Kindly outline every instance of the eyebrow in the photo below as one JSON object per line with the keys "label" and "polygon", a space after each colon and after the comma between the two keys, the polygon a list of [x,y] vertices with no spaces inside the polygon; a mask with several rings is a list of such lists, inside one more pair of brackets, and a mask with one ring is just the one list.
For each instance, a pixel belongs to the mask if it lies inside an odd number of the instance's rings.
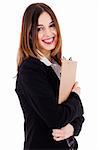
{"label": "eyebrow", "polygon": [[[52,20],[49,24],[49,25],[55,22],[53,21]],[[39,27],[40,26],[44,26],[41,24],[36,25]]]}

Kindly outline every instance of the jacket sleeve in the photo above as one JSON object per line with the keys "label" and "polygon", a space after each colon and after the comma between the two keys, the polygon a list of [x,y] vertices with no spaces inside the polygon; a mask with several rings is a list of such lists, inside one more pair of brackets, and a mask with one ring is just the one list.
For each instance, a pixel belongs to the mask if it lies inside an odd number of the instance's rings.
{"label": "jacket sleeve", "polygon": [[46,71],[40,64],[33,63],[30,65],[29,63],[25,63],[19,72],[19,81],[17,82],[20,82],[22,88],[25,92],[28,97],[28,102],[31,106],[36,112],[39,116],[45,122],[49,128],[59,128],[63,126],[69,122],[71,122],[76,118],[82,115],[83,113],[83,109],[81,101],[79,97],[75,97],[75,93],[71,93],[67,101],[62,105],[57,104],[57,101],[51,86],[49,82],[48,81]]}
{"label": "jacket sleeve", "polygon": [[[74,128],[74,136],[78,136],[81,130],[82,126],[83,123],[85,119],[83,115],[80,116],[76,118],[71,122],[70,123]],[[72,95],[76,98],[74,99],[80,99],[79,95],[74,92],[72,92],[71,95]],[[63,102],[62,105],[65,105],[65,102]],[[84,110],[83,113],[84,115]]]}
{"label": "jacket sleeve", "polygon": [[78,117],[73,121],[70,123],[74,128],[74,136],[78,136],[82,128],[82,125],[84,121],[85,120],[83,115],[79,117]]}

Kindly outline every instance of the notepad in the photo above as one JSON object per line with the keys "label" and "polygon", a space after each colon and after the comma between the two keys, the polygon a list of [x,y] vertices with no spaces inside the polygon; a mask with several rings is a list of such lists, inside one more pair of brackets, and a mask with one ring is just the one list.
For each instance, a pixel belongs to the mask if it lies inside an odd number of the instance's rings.
{"label": "notepad", "polygon": [[63,59],[62,61],[61,72],[60,84],[59,89],[59,100],[58,98],[59,101],[58,102],[59,104],[65,101],[68,97],[70,93],[71,92],[74,85],[76,78],[76,76],[77,62],[75,61]]}

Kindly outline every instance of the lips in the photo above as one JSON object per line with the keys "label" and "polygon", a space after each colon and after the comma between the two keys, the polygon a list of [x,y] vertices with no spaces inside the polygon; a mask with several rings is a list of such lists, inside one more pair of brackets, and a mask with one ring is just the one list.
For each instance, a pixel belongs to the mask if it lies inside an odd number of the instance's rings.
{"label": "lips", "polygon": [[47,44],[52,44],[54,40],[54,37],[50,37],[52,38],[48,38],[43,40],[42,41]]}

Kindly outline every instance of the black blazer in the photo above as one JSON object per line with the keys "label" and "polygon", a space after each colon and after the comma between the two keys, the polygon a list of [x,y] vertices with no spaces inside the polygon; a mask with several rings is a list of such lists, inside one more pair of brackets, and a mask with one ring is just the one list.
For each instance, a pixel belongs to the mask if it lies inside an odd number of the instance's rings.
{"label": "black blazer", "polygon": [[23,62],[19,68],[17,76],[16,84],[16,88],[15,90],[19,98],[20,102],[23,112],[25,121],[24,124],[25,137],[24,146],[24,150],[45,149],[57,148],[61,148],[65,150],[68,146],[66,140],[65,140],[58,142],[54,141],[52,137],[52,129],[64,127],[68,122],[72,124],[74,128],[74,136],[79,134],[80,131],[84,120],[83,113],[83,107],[80,98],[76,93],[72,92],[68,98],[69,99],[61,104],[58,104],[58,98],[59,84],[60,82],[57,76],[51,66],[47,66],[42,62],[40,60],[31,57],[27,59],[23,61]]}

